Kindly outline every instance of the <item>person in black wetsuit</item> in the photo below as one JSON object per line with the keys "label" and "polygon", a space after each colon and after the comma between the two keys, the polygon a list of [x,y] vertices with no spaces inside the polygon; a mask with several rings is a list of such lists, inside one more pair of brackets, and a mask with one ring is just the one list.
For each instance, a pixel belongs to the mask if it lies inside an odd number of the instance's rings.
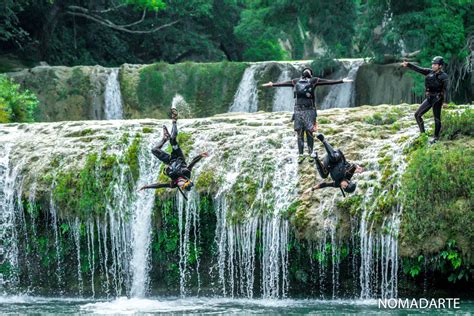
{"label": "person in black wetsuit", "polygon": [[434,138],[429,142],[432,144],[436,142],[439,138],[441,129],[441,110],[442,106],[446,106],[446,102],[449,98],[448,91],[448,75],[443,70],[444,61],[441,56],[433,57],[432,64],[432,68],[422,68],[406,61],[401,64],[403,67],[407,67],[421,74],[425,75],[425,92],[426,98],[415,113],[415,117],[421,133],[425,133],[424,123],[422,117],[430,108],[432,108],[435,122],[435,127]]}
{"label": "person in black wetsuit", "polygon": [[296,100],[293,117],[294,121],[294,128],[297,133],[297,138],[299,154],[299,164],[306,158],[303,156],[304,150],[304,135],[306,134],[307,145],[309,154],[313,152],[314,143],[313,132],[316,132],[318,127],[316,119],[317,115],[314,90],[317,86],[338,84],[342,83],[351,82],[353,81],[348,79],[336,80],[328,80],[317,77],[313,77],[313,72],[311,68],[304,68],[301,78],[293,79],[289,81],[277,83],[269,82],[261,86],[266,87],[293,87]]}
{"label": "person in black wetsuit", "polygon": [[356,188],[356,183],[350,180],[354,174],[363,172],[363,168],[361,166],[347,162],[343,154],[339,149],[335,150],[324,138],[323,134],[318,134],[317,137],[323,144],[327,153],[322,162],[320,161],[316,152],[313,153],[313,157],[315,161],[317,171],[322,178],[325,179],[330,175],[333,180],[332,182],[322,182],[304,192],[308,193],[317,189],[328,187],[340,188],[344,196],[344,191],[348,193],[354,192]]}
{"label": "person in black wetsuit", "polygon": [[[171,188],[178,188],[184,196],[183,191],[189,191],[194,186],[191,180],[191,173],[195,164],[203,158],[208,156],[207,152],[202,153],[194,158],[189,164],[186,163],[186,159],[176,139],[178,134],[177,121],[177,113],[176,108],[172,108],[172,127],[171,136],[165,126],[163,126],[163,137],[159,143],[152,149],[152,153],[161,161],[165,164],[164,173],[170,178],[170,182],[166,183],[158,183],[142,186],[139,191],[146,189]],[[172,151],[170,155],[162,149],[163,145],[169,140],[172,147]]]}

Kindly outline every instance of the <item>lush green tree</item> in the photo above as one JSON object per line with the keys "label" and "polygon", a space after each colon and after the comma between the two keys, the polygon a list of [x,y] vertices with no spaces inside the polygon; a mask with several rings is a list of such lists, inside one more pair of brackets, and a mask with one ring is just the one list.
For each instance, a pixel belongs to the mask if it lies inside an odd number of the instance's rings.
{"label": "lush green tree", "polygon": [[401,1],[369,0],[276,0],[98,0],[43,0],[39,1],[23,0],[5,0],[0,9],[0,52],[10,52],[37,61],[45,61],[52,64],[79,65],[101,64],[107,66],[114,66],[124,63],[146,63],[161,61],[174,63],[184,61],[256,60],[318,58],[321,53],[313,53],[316,40],[329,57],[342,57],[359,56],[374,57],[376,61],[383,62],[398,60],[407,56],[427,64],[433,55],[443,55],[449,62],[450,71],[457,79],[466,75],[465,60],[469,50],[473,51],[474,33],[473,20],[474,0],[423,0]]}
{"label": "lush green tree", "polygon": [[39,102],[34,94],[27,90],[22,91],[19,84],[15,84],[12,80],[8,78],[4,75],[0,75],[0,123],[17,122],[32,122],[34,119],[34,114]]}

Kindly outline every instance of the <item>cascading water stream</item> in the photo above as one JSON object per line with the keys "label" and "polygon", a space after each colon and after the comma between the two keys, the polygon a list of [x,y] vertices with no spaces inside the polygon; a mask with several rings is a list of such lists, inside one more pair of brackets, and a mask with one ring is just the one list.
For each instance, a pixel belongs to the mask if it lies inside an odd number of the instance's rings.
{"label": "cascading water stream", "polygon": [[[275,112],[283,111],[292,112],[294,108],[294,100],[293,89],[289,88],[277,88],[274,95],[273,102],[273,106],[272,111]],[[282,82],[286,81],[291,80],[291,73],[290,69],[291,65],[283,65],[284,69],[283,70],[278,78],[277,82]]]}
{"label": "cascading water stream", "polygon": [[[359,230],[360,246],[361,251],[360,260],[360,298],[365,299],[377,296],[384,298],[393,298],[398,296],[398,235],[403,207],[401,203],[397,203],[391,214],[387,215],[383,220],[381,227],[374,228],[375,221],[371,220],[372,206],[375,200],[388,192],[383,192],[378,196],[374,196],[374,188],[370,187],[364,197],[362,205],[362,212]],[[401,202],[400,189],[400,178],[404,171],[406,166],[406,162],[403,156],[403,151],[406,145],[410,143],[417,135],[417,129],[412,127],[389,140],[378,144],[378,148],[369,152],[370,159],[374,164],[378,164],[377,154],[380,152],[381,148],[389,146],[395,172],[389,177],[395,180],[393,189],[396,193],[396,200]],[[401,146],[399,141],[402,137],[407,138]],[[379,180],[382,177],[379,171],[377,174]],[[375,167],[374,170],[380,170],[380,167]]]}
{"label": "cascading water stream", "polygon": [[[154,190],[146,190],[139,192],[134,191],[136,196],[132,205],[133,218],[131,227],[132,235],[132,256],[131,260],[132,280],[131,288],[130,292],[133,297],[144,297],[147,291],[149,282],[148,274],[149,268],[149,257],[151,237],[151,213],[154,203]],[[159,172],[159,162],[150,154],[152,142],[147,142],[148,146],[142,146],[140,152],[139,158],[140,164],[140,176],[137,182],[137,187],[154,182],[156,176]]]}
{"label": "cascading water stream", "polygon": [[116,68],[111,69],[106,81],[104,95],[104,108],[105,120],[123,119],[123,107],[122,98],[119,79],[119,70],[120,69]]}
{"label": "cascading water stream", "polygon": [[256,72],[260,65],[256,64],[253,64],[245,70],[237,91],[234,97],[233,103],[229,109],[229,112],[256,112],[258,109],[258,100],[257,83],[255,79]]}
{"label": "cascading water stream", "polygon": [[[344,83],[331,86],[331,90],[330,91],[321,104],[321,109],[338,108],[351,107],[355,106],[355,82],[350,83]],[[345,69],[347,73],[346,78],[350,79],[355,81],[358,69],[364,63],[364,59],[351,59],[349,60],[341,60],[342,64]]]}
{"label": "cascading water stream", "polygon": [[[9,125],[0,127],[0,199],[3,254],[15,254],[1,257],[3,263],[18,265],[18,256],[5,247],[12,244],[23,249],[22,244],[44,236],[44,228],[48,228],[50,271],[58,295],[64,290],[88,297],[119,296],[145,297],[149,292],[149,283],[163,282],[150,273],[152,222],[152,211],[155,198],[154,190],[136,192],[137,187],[157,180],[161,164],[149,153],[157,134],[143,132],[151,127],[155,129],[164,122],[150,121],[121,121],[81,123],[59,123],[20,125],[28,135],[20,141],[7,139],[6,132],[16,128]],[[193,172],[193,182],[205,171],[220,185],[208,188],[210,196],[206,196],[216,217],[215,240],[215,253],[200,254],[200,234],[206,228],[200,221],[201,202],[205,200],[200,186],[187,193],[187,202],[178,192],[175,198],[179,233],[174,263],[177,283],[182,297],[208,291],[211,284],[215,294],[230,297],[248,297],[279,298],[287,296],[289,289],[289,238],[292,233],[290,222],[282,216],[301,195],[298,190],[305,175],[296,162],[295,136],[289,124],[289,113],[265,113],[243,114],[234,113],[203,119],[180,120],[180,129],[189,139],[188,145],[193,148],[185,153],[189,159],[201,152],[208,151],[210,155],[197,164]],[[358,191],[364,198],[358,219],[351,219],[351,248],[358,248],[360,240],[361,255],[350,262],[361,298],[396,297],[398,290],[398,233],[402,209],[399,205],[377,223],[371,217],[373,200],[387,192],[374,192],[375,184],[381,180],[383,166],[379,162],[381,153],[391,156],[394,172],[391,176],[397,186],[405,167],[403,148],[417,134],[416,127],[406,128],[408,118],[402,117],[397,121],[404,127],[389,137],[369,137],[344,143],[350,131],[342,129],[331,136],[331,141],[347,150],[349,160],[358,159],[370,172],[355,176],[359,184]],[[104,198],[105,211],[85,217],[76,213],[64,214],[59,202],[54,199],[56,182],[41,184],[41,164],[53,162],[51,158],[43,156],[61,154],[60,171],[83,170],[72,164],[95,152],[99,161],[103,155],[114,162],[107,174],[112,180]],[[314,192],[319,203],[306,210],[320,216],[313,221],[324,233],[313,241],[317,255],[310,258],[321,262],[314,267],[315,275],[311,277],[318,286],[323,298],[337,298],[346,293],[341,289],[346,273],[343,265],[346,237],[339,232],[342,216],[337,212],[341,198],[340,191],[328,189]],[[132,178],[130,166],[123,162],[134,135],[141,132],[138,154],[138,178]],[[41,218],[30,219],[29,209],[42,196],[47,220],[41,227]],[[346,110],[337,109],[321,113],[332,122],[323,127],[327,130],[341,124],[338,120]],[[38,287],[34,270],[31,277],[22,271],[22,283]],[[358,119],[362,135],[378,128]],[[29,142],[42,156],[29,160],[25,153],[30,151]],[[16,282],[13,274],[3,277],[7,287]],[[13,236],[8,222],[17,222],[18,229]],[[24,233],[20,225],[39,226],[36,232],[32,226]],[[68,246],[70,258],[59,255]],[[104,176],[103,170],[97,167],[95,177]],[[236,200],[239,190],[245,190],[244,197]],[[372,114],[372,109],[360,108],[356,114],[366,111]],[[247,197],[249,202],[242,207],[238,203]],[[84,136],[81,132],[89,128],[94,132]],[[308,172],[314,172],[313,166],[306,164]],[[59,139],[64,146],[57,146],[55,139]],[[33,241],[29,249],[36,252]],[[25,156],[25,161],[16,158]]]}

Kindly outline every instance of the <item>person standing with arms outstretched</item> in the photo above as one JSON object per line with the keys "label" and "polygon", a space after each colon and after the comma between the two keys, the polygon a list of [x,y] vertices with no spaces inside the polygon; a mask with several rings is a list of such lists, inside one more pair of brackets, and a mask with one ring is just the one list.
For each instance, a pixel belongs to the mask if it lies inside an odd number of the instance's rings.
{"label": "person standing with arms outstretched", "polygon": [[297,139],[299,154],[298,163],[302,163],[305,157],[303,156],[304,150],[304,135],[306,134],[307,145],[309,154],[313,153],[314,141],[313,133],[317,131],[317,115],[314,90],[315,91],[316,86],[337,84],[351,82],[353,81],[348,79],[336,80],[328,80],[317,77],[313,77],[313,72],[311,68],[304,68],[302,72],[301,78],[293,79],[289,81],[277,83],[269,82],[261,86],[266,87],[290,87],[294,88],[294,94],[296,99],[293,118],[294,120],[294,128],[297,133]]}
{"label": "person standing with arms outstretched", "polygon": [[435,125],[434,137],[429,144],[433,144],[439,140],[441,128],[441,110],[442,106],[446,106],[446,102],[449,98],[448,94],[449,90],[448,83],[449,85],[448,76],[443,70],[444,63],[444,59],[440,56],[433,57],[431,69],[420,67],[405,61],[400,64],[404,67],[407,67],[425,76],[425,92],[426,98],[415,113],[415,118],[420,130],[420,133],[425,133],[424,123],[422,117],[430,108],[432,108],[434,117]]}

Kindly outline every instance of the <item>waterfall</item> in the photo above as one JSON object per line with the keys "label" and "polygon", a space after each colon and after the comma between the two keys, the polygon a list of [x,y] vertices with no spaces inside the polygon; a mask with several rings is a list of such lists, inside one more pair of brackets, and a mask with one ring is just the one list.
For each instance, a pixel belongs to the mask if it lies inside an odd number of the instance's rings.
{"label": "waterfall", "polygon": [[[15,186],[15,182],[18,172],[18,168],[12,168],[12,163],[10,162],[9,155],[11,150],[12,144],[8,143],[1,144],[0,151],[2,155],[0,158],[0,264],[2,267],[2,271],[0,274],[0,285],[3,291],[4,284],[13,288],[18,282],[17,272],[18,268],[18,256],[17,233],[15,227]],[[2,274],[7,271],[6,275]]]}
{"label": "waterfall", "polygon": [[[384,218],[381,227],[374,227],[375,221],[370,219],[373,212],[371,208],[375,202],[374,199],[383,197],[387,192],[383,192],[376,197],[374,193],[374,187],[370,187],[365,194],[362,206],[362,211],[359,233],[361,254],[360,257],[360,297],[364,299],[378,296],[384,298],[396,298],[398,294],[398,237],[400,225],[400,220],[403,209],[403,205],[397,203],[391,213]],[[412,127],[403,133],[396,135],[394,139],[382,142],[375,148],[369,152],[369,159],[378,172],[377,176],[380,182],[381,175],[380,172],[381,168],[378,164],[378,154],[382,148],[389,148],[393,155],[392,160],[395,172],[390,175],[390,179],[394,179],[394,190],[396,193],[395,201],[401,201],[400,188],[401,177],[406,167],[406,162],[403,156],[403,150],[417,136],[417,129]],[[401,145],[400,144],[400,139],[407,138]]]}
{"label": "waterfall", "polygon": [[15,161],[12,157],[12,152],[14,148],[14,144],[23,137],[22,132],[16,126],[9,131],[0,132],[0,265],[1,269],[0,274],[0,292],[5,293],[19,285],[20,278],[19,273],[20,268],[19,261],[19,233],[16,226],[17,221],[21,220],[20,212],[23,208],[20,197],[22,191],[24,178],[21,173],[25,163],[26,159],[22,157]]}
{"label": "waterfall", "polygon": [[119,72],[118,68],[111,69],[106,81],[104,95],[104,106],[105,118],[106,120],[121,119],[123,118],[123,108],[121,92],[120,87],[120,83],[118,78]]}
{"label": "waterfall", "polygon": [[331,90],[330,91],[321,104],[321,109],[336,108],[353,107],[355,104],[355,81],[358,70],[360,66],[364,63],[364,59],[351,59],[347,60],[341,59],[342,64],[345,70],[346,75],[345,76],[346,78],[354,80],[354,82],[350,83],[344,83],[331,86]]}
{"label": "waterfall", "polygon": [[[133,217],[131,229],[132,231],[132,257],[131,262],[132,276],[131,295],[134,297],[142,297],[146,294],[149,282],[148,278],[150,245],[151,239],[151,213],[154,203],[154,190],[147,190],[136,193],[135,201],[132,206]],[[139,159],[140,163],[140,177],[137,183],[137,187],[155,182],[156,175],[159,173],[159,164],[155,158],[150,155],[151,145],[149,142],[149,146],[142,146]]]}
{"label": "waterfall", "polygon": [[256,112],[258,109],[258,100],[257,83],[255,79],[256,72],[259,68],[259,64],[253,64],[245,70],[237,91],[234,97],[234,101],[229,110],[229,112]]}
{"label": "waterfall", "polygon": [[[293,89],[288,87],[289,88],[276,88],[275,94],[273,100],[273,107],[272,111],[274,112],[285,111],[292,112],[294,108],[294,100]],[[277,82],[282,82],[287,81],[292,79],[291,76],[290,65],[285,65],[283,70],[278,78]]]}
{"label": "waterfall", "polygon": [[[163,196],[167,212],[175,205],[169,226],[162,224],[160,210],[154,210],[155,190],[137,192],[137,188],[146,183],[157,182],[161,164],[149,151],[164,121],[146,120],[5,124],[0,125],[0,236],[1,292],[18,292],[24,289],[51,291],[51,295],[77,295],[89,298],[126,296],[142,298],[156,293],[173,282],[168,289],[186,296],[212,292],[225,297],[264,298],[285,298],[291,289],[310,284],[313,295],[319,289],[322,298],[336,298],[348,294],[345,276],[355,276],[351,283],[360,298],[397,297],[399,266],[398,239],[403,206],[397,205],[382,214],[374,205],[390,193],[395,201],[401,201],[400,179],[406,167],[405,150],[418,133],[410,112],[412,108],[404,105],[393,109],[400,129],[387,136],[387,126],[368,123],[369,116],[393,110],[389,106],[326,110],[321,113],[327,120],[322,127],[335,133],[328,133],[328,140],[346,153],[349,161],[363,165],[367,171],[353,178],[359,183],[356,193],[343,199],[339,189],[318,190],[309,196],[300,192],[316,182],[314,166],[308,163],[297,165],[295,134],[288,122],[290,113],[232,113],[209,118],[179,120],[187,160],[206,150],[210,155],[194,166],[192,179],[196,186],[183,198],[176,190]],[[89,179],[109,178],[100,189],[106,193],[95,210],[60,209],[64,206],[57,188],[78,183],[63,175],[77,176]],[[311,242],[308,268],[288,261],[300,256],[306,239]],[[136,169],[127,161],[133,144],[137,144]],[[360,207],[349,214],[344,202],[354,197]],[[160,229],[173,229],[172,242],[164,241]],[[84,168],[92,153],[97,155],[97,161],[91,170]],[[151,262],[151,248],[154,255],[164,255],[166,262]],[[359,124],[357,138],[348,126],[355,121]],[[160,277],[169,271],[171,278],[164,280]],[[296,200],[301,203],[297,211],[292,205]],[[353,122],[348,120],[355,111],[357,115]],[[32,216],[33,207],[41,216]],[[289,241],[292,236],[305,239]],[[203,247],[203,238],[210,243]],[[79,187],[71,187],[76,194]],[[164,253],[154,252],[167,248]],[[42,264],[50,269],[41,270]]]}
{"label": "waterfall", "polygon": [[[263,153],[269,148],[258,148],[237,140],[238,136],[230,137],[245,147],[240,149],[246,153],[246,157],[236,156],[228,166],[223,176],[226,180],[215,197],[216,205],[217,224],[215,237],[218,251],[216,267],[222,294],[226,296],[241,296],[253,298],[256,287],[256,280],[257,259],[260,259],[259,271],[261,295],[265,298],[285,297],[288,290],[288,249],[289,229],[287,220],[281,217],[281,213],[287,209],[296,195],[297,167],[292,133],[282,132],[278,137],[281,141],[281,147],[272,149],[272,154],[270,158]],[[249,210],[250,214],[236,224],[229,220],[237,210],[232,209],[229,199],[233,194],[232,189],[243,175],[242,169],[248,168],[251,161],[257,166],[268,164],[273,165],[272,172],[264,174],[258,172],[259,168],[254,169],[255,173],[250,176],[258,180],[261,186],[257,189],[255,205],[260,205],[263,209],[253,211]],[[260,142],[266,143],[262,135],[270,135],[262,131],[257,135],[244,135],[245,138],[261,136]],[[265,181],[271,181],[271,187],[265,187]],[[256,250],[258,244],[261,248],[260,255]]]}
{"label": "waterfall", "polygon": [[[51,188],[50,199],[50,204],[51,226],[54,236],[54,241],[56,256],[56,277],[58,282],[58,286],[60,289],[64,286],[63,281],[63,275],[62,264],[61,260],[60,251],[62,247],[61,242],[59,236],[59,230],[57,216],[57,209],[53,197],[52,193],[54,189],[54,180]],[[34,196],[30,196],[30,200],[34,200]]]}

